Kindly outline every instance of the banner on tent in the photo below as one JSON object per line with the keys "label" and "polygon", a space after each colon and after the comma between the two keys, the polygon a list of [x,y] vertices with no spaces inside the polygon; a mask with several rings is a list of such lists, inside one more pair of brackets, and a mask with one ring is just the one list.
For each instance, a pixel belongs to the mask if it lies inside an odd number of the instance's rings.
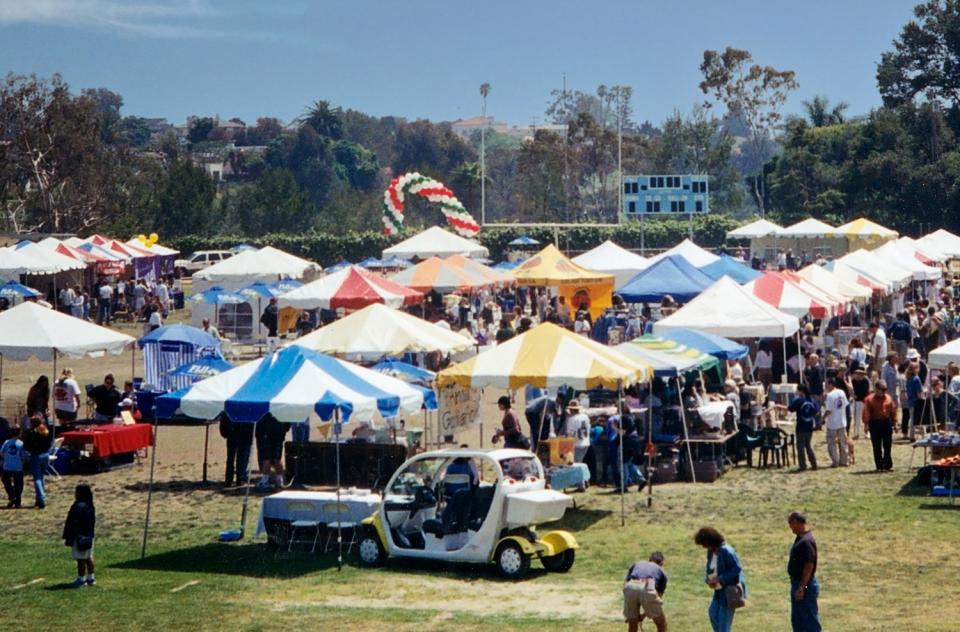
{"label": "banner on tent", "polygon": [[446,387],[438,390],[438,404],[441,435],[455,434],[455,433],[472,427],[480,423],[480,408],[483,390],[476,388],[465,388],[457,386]]}

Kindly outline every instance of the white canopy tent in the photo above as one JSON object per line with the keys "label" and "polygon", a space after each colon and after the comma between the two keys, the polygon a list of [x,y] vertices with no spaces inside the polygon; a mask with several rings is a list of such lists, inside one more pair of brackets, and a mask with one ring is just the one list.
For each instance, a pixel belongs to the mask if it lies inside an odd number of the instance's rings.
{"label": "white canopy tent", "polygon": [[918,242],[925,244],[933,244],[938,250],[951,257],[960,257],[960,237],[944,229],[939,229],[919,239]]}
{"label": "white canopy tent", "polygon": [[666,330],[682,328],[694,329],[729,338],[747,338],[757,337],[786,338],[799,330],[799,319],[774,308],[749,292],[729,277],[724,276],[678,311],[654,324],[654,333],[658,334]]}
{"label": "white canopy tent", "polygon": [[19,280],[19,276],[28,272],[31,268],[33,264],[32,260],[23,254],[12,248],[5,248],[0,248],[0,281]]}
{"label": "white canopy tent", "polygon": [[928,362],[929,366],[937,368],[945,368],[948,364],[952,362],[956,364],[960,362],[960,339],[956,339],[946,344],[937,348],[930,352],[928,358]]}
{"label": "white canopy tent", "polygon": [[811,283],[815,286],[833,295],[841,296],[850,301],[864,302],[869,300],[873,293],[869,287],[859,284],[848,283],[837,275],[823,267],[816,264],[812,264],[798,271],[798,275]]}
{"label": "white canopy tent", "polygon": [[382,251],[383,259],[394,256],[406,259],[426,259],[433,256],[446,257],[458,254],[474,258],[483,258],[489,255],[488,249],[476,242],[454,234],[438,226],[433,226],[401,242]]}
{"label": "white canopy tent", "polygon": [[911,271],[897,265],[891,260],[886,259],[866,250],[860,249],[842,257],[837,260],[869,276],[883,281],[885,285],[891,286],[895,291],[909,283],[913,275]]}
{"label": "white canopy tent", "polygon": [[587,269],[613,274],[615,278],[614,287],[620,287],[625,284],[639,272],[645,269],[649,264],[648,259],[632,252],[616,244],[612,241],[608,240],[598,246],[572,259],[573,262]]}
{"label": "white canopy tent", "polygon": [[726,234],[726,239],[755,239],[775,235],[782,231],[783,227],[762,218],[755,221],[728,232]]}
{"label": "white canopy tent", "polygon": [[199,271],[193,275],[193,291],[198,292],[217,286],[232,291],[237,291],[258,281],[268,283],[285,278],[306,281],[310,281],[323,270],[321,266],[311,261],[295,256],[272,247],[268,246],[261,249],[245,251],[203,270]]}
{"label": "white canopy tent", "polygon": [[649,259],[647,268],[664,258],[673,255],[680,255],[696,267],[702,267],[719,260],[719,257],[707,251],[688,239],[684,240],[672,248]]}
{"label": "white canopy tent", "polygon": [[939,268],[925,265],[915,256],[915,251],[908,245],[902,245],[896,241],[889,241],[870,252],[893,265],[910,271],[913,279],[927,281],[940,279],[943,273]]}
{"label": "white canopy tent", "polygon": [[784,238],[825,238],[833,233],[834,228],[828,224],[814,218],[808,218],[778,231],[778,236]]}

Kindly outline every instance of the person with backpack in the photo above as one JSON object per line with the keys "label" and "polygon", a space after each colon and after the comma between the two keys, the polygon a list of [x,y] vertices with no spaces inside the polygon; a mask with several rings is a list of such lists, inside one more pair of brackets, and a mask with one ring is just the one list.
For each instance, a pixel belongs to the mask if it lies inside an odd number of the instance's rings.
{"label": "person with backpack", "polygon": [[96,516],[92,491],[89,485],[80,484],[75,487],[75,501],[70,508],[63,528],[62,537],[66,546],[71,546],[72,556],[77,565],[77,576],[69,587],[78,588],[85,585],[90,586],[96,585],[93,553],[94,547]]}
{"label": "person with backpack", "polygon": [[13,427],[9,432],[9,437],[0,448],[2,455],[2,482],[8,497],[8,508],[20,508],[23,488],[24,465],[27,455],[20,437],[20,427]]}
{"label": "person with backpack", "polygon": [[808,459],[812,470],[817,470],[816,456],[812,447],[812,440],[813,432],[819,428],[819,416],[820,406],[818,401],[812,397],[806,385],[801,384],[797,386],[797,395],[785,409],[796,414],[796,437],[798,464],[799,471],[806,471]]}

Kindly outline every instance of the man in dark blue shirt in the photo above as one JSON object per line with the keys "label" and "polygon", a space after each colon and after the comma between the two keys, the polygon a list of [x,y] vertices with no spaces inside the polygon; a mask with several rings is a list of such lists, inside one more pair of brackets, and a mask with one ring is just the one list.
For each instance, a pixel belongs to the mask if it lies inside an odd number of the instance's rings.
{"label": "man in dark blue shirt", "polygon": [[819,620],[818,599],[820,588],[816,575],[818,556],[816,542],[807,524],[806,516],[799,512],[792,512],[788,518],[788,524],[796,537],[790,551],[787,571],[791,582],[791,621],[793,632],[821,632],[822,628]]}
{"label": "man in dark blue shirt", "polygon": [[667,632],[667,622],[662,607],[663,603],[662,598],[667,586],[668,578],[662,567],[665,558],[659,550],[650,555],[649,561],[639,561],[634,563],[627,572],[623,589],[624,599],[624,616],[628,626],[628,632],[637,632],[641,621],[645,616],[651,618],[657,626],[658,632]]}
{"label": "man in dark blue shirt", "polygon": [[818,426],[820,405],[818,401],[812,397],[806,385],[800,384],[797,388],[797,397],[792,400],[787,408],[796,414],[796,436],[797,452],[799,471],[807,470],[807,459],[809,458],[811,469],[816,470],[817,466],[816,457],[811,444],[813,433]]}

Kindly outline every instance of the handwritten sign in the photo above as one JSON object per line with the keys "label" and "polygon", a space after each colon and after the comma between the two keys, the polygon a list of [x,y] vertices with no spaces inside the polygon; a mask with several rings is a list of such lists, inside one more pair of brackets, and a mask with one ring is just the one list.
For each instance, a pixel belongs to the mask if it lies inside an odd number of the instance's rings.
{"label": "handwritten sign", "polygon": [[483,389],[466,388],[455,386],[439,389],[438,405],[440,424],[440,430],[443,435],[452,434],[477,425],[480,419],[480,407]]}

